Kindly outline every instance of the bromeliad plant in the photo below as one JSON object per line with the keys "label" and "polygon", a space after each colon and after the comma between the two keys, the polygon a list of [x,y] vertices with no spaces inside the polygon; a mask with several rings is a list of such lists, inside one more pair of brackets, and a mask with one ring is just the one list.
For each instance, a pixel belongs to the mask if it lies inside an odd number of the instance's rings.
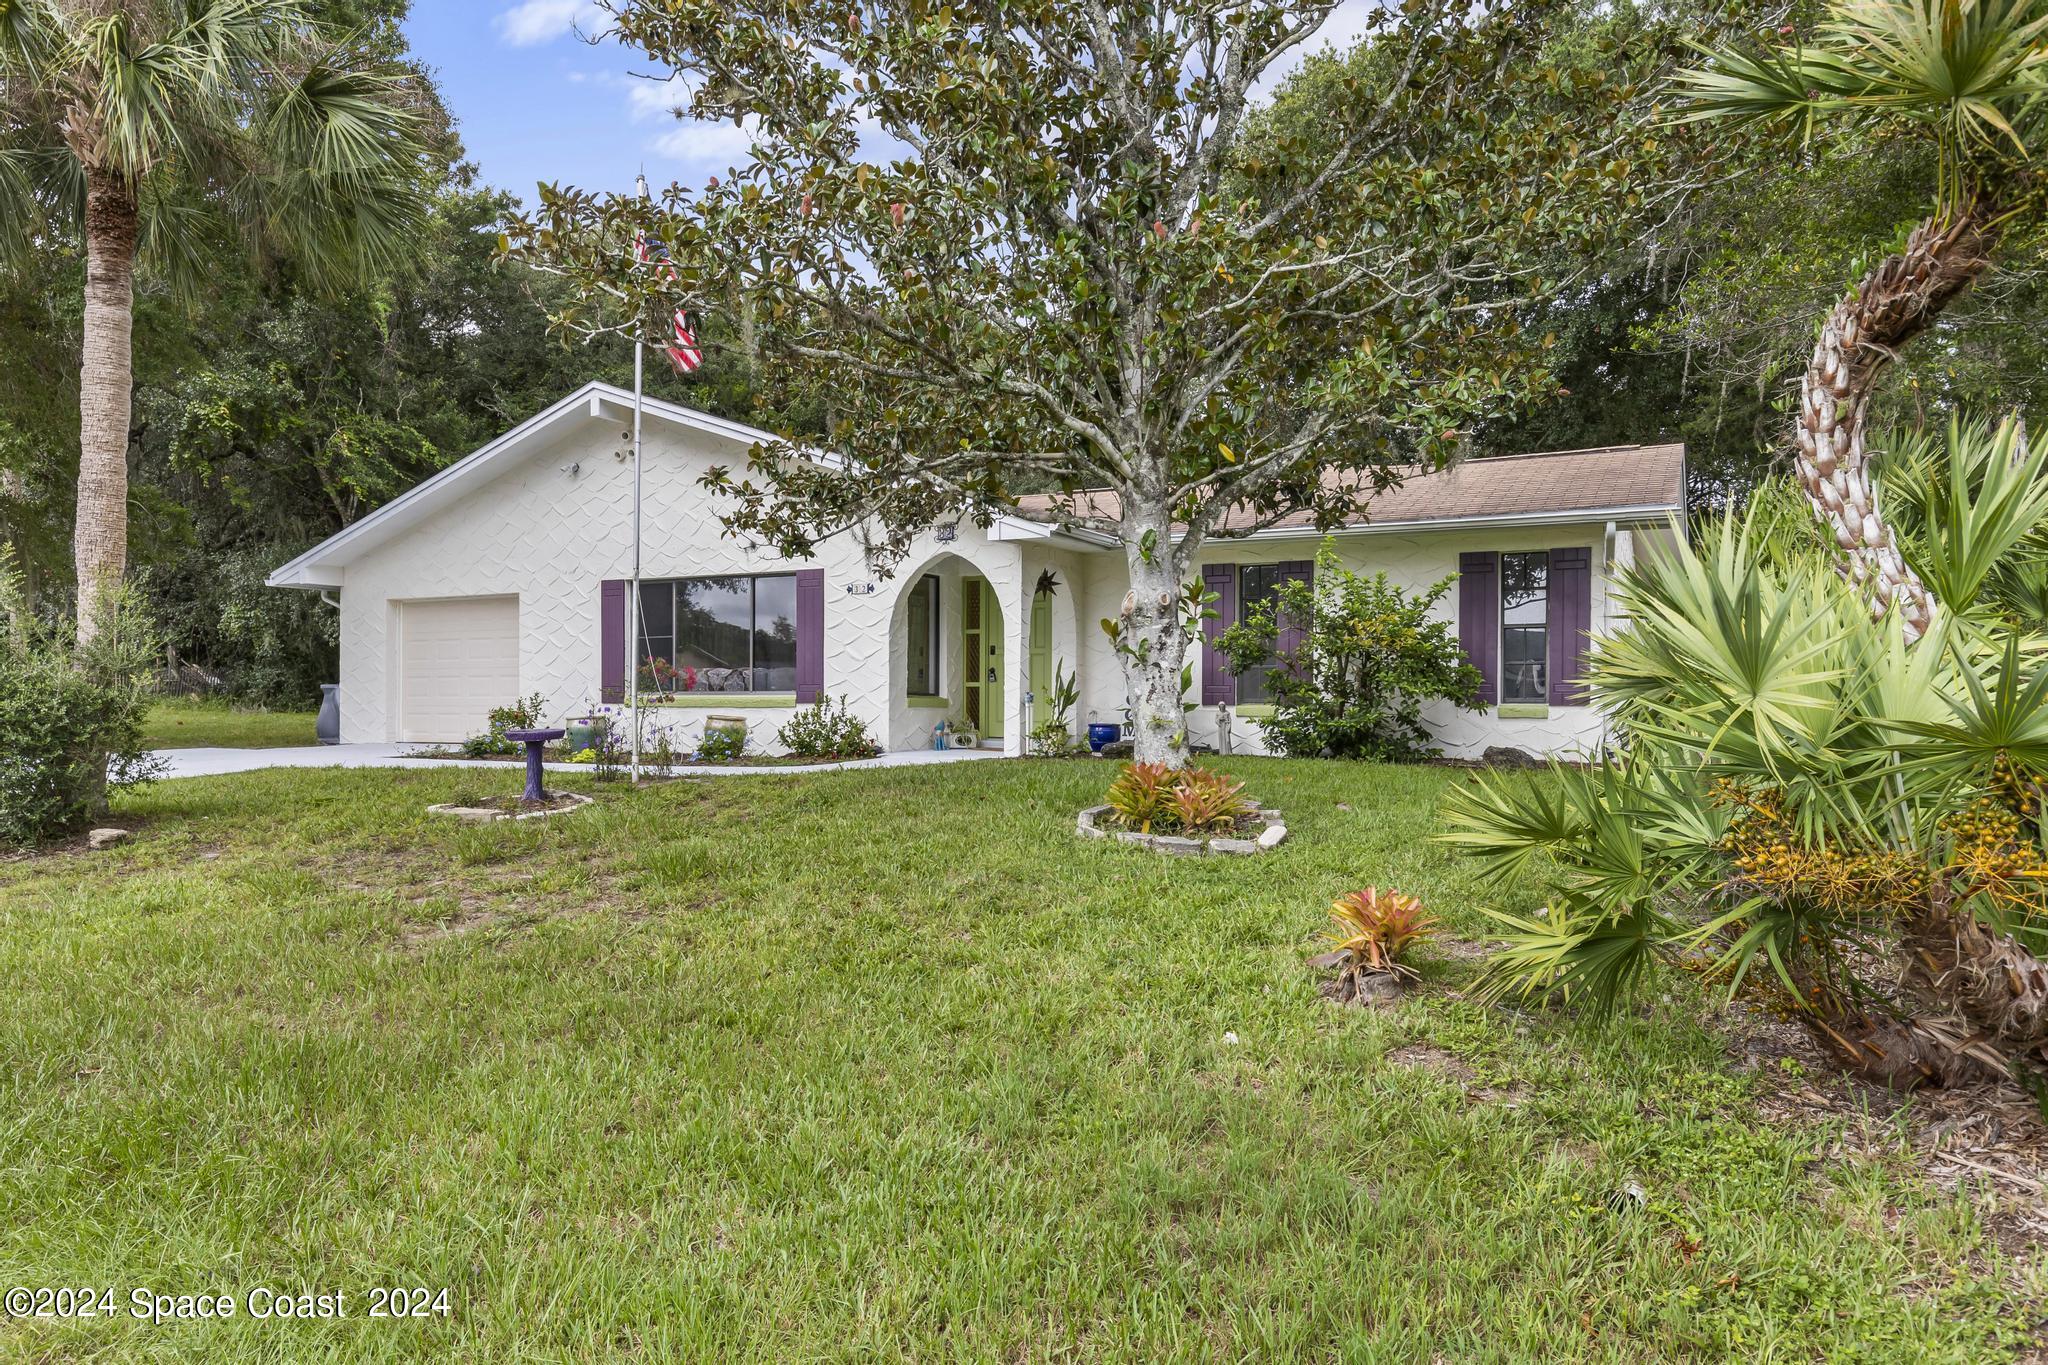
{"label": "bromeliad plant", "polygon": [[1162,763],[1133,762],[1125,765],[1111,785],[1105,799],[1122,828],[1144,833],[1201,835],[1230,831],[1255,812],[1255,804],[1244,794],[1243,784],[1215,771],[1192,766],[1176,769]]}
{"label": "bromeliad plant", "polygon": [[1491,990],[1581,996],[1610,1007],[1653,962],[1704,954],[1729,987],[1773,990],[1851,1067],[1890,1084],[1945,1083],[2003,1073],[2048,1074],[2048,853],[2044,852],[2042,784],[2048,777],[2048,465],[2048,451],[2026,451],[2016,427],[1954,424],[1943,441],[1903,441],[1877,471],[1902,558],[1945,606],[1915,643],[1891,615],[1873,619],[1864,586],[1839,571],[1814,519],[1779,514],[1797,494],[1788,482],[1769,486],[1693,546],[1649,559],[1620,579],[1625,631],[1599,644],[1591,672],[1595,698],[1628,737],[1627,753],[1540,783],[1503,777],[1463,787],[1449,799],[1450,841],[1506,880],[1546,879],[1551,895],[1542,917],[1499,916],[1511,930],[1488,978]]}
{"label": "bromeliad plant", "polygon": [[1434,935],[1438,921],[1424,913],[1420,899],[1398,891],[1371,886],[1349,893],[1333,902],[1330,911],[1336,928],[1325,936],[1334,949],[1309,961],[1312,968],[1338,968],[1338,976],[1328,993],[1344,1002],[1388,994],[1381,987],[1395,987],[1419,975],[1401,957],[1411,946]]}

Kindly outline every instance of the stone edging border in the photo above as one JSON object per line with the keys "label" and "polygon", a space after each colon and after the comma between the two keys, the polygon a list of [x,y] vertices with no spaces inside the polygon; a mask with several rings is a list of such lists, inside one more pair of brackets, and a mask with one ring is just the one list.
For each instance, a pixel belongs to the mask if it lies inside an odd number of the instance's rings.
{"label": "stone edging border", "polygon": [[1280,811],[1258,806],[1255,811],[1267,827],[1255,838],[1216,836],[1202,838],[1174,835],[1161,835],[1105,828],[1098,822],[1112,809],[1104,803],[1082,810],[1077,817],[1077,834],[1091,838],[1114,838],[1120,842],[1145,846],[1156,852],[1179,856],[1219,855],[1246,856],[1273,851],[1286,840],[1288,832]]}
{"label": "stone edging border", "polygon": [[475,807],[449,803],[431,805],[426,808],[429,814],[450,817],[473,823],[486,823],[504,820],[526,820],[544,818],[572,813],[592,803],[595,798],[578,793],[557,791],[549,795],[567,799],[571,803],[554,809],[520,812],[515,812],[486,807]]}

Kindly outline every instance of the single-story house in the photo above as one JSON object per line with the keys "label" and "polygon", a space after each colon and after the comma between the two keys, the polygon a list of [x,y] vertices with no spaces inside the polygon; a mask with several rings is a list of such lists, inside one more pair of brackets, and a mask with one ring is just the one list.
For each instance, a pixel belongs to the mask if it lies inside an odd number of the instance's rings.
{"label": "single-story house", "polygon": [[[1123,674],[1097,622],[1115,615],[1127,588],[1124,552],[1110,536],[1059,529],[1024,514],[928,530],[888,577],[874,572],[853,535],[839,535],[799,562],[728,536],[699,478],[713,465],[741,466],[762,431],[669,402],[647,400],[644,411],[640,681],[679,748],[694,748],[708,719],[746,722],[750,748],[774,752],[776,731],[796,709],[822,696],[843,697],[888,749],[930,747],[937,722],[976,729],[985,744],[1020,754],[1062,669],[1079,684],[1073,726],[1124,719]],[[539,693],[551,724],[624,696],[632,555],[631,393],[592,382],[278,569],[270,584],[338,595],[342,741],[456,742],[483,729],[489,708]],[[1588,634],[1610,625],[1609,581],[1684,511],[1684,447],[1661,444],[1469,460],[1377,495],[1335,537],[1344,562],[1414,589],[1460,573],[1444,606],[1486,680],[1483,710],[1425,713],[1446,753],[1468,756],[1501,745],[1539,754],[1587,751],[1602,740],[1601,723],[1576,688]],[[1206,544],[1199,562],[1226,624],[1242,604],[1309,570],[1320,537],[1305,518]],[[1234,748],[1258,752],[1263,679],[1234,679],[1204,643],[1189,727],[1196,743],[1216,742],[1220,707],[1232,708]]]}

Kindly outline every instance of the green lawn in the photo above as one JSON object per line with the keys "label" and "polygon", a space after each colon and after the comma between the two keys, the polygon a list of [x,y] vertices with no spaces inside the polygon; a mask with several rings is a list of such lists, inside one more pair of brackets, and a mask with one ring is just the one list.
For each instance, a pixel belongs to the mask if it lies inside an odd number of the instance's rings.
{"label": "green lawn", "polygon": [[[513,784],[498,772],[283,771],[158,785],[121,802],[141,834],[119,851],[0,864],[0,1282],[244,1294],[259,1286],[342,1292],[358,1316],[374,1286],[448,1288],[453,1311],[416,1322],[0,1323],[0,1356],[16,1359],[231,1359],[1159,1361],[1978,1361],[2011,1358],[2045,1286],[1996,1249],[1966,1202],[1921,1185],[1904,1161],[1830,1160],[1828,1131],[1765,1124],[1689,993],[1654,1000],[1609,1031],[1460,1000],[1470,961],[1432,957],[1424,991],[1387,1013],[1328,1006],[1303,967],[1332,896],[1370,880],[1418,892],[1458,932],[1480,930],[1470,875],[1426,843],[1444,771],[1248,760],[1229,764],[1288,814],[1295,839],[1264,859],[1180,861],[1072,836],[1072,817],[1109,776],[1107,764],[1024,762],[674,782],[549,821],[471,828],[429,820],[425,803]],[[1643,1212],[1611,1212],[1605,1195],[1631,1180],[1649,1192]]]}
{"label": "green lawn", "polygon": [[234,707],[222,702],[179,698],[161,700],[152,705],[145,721],[145,738],[150,748],[229,747],[242,748],[314,745],[315,712],[279,711]]}

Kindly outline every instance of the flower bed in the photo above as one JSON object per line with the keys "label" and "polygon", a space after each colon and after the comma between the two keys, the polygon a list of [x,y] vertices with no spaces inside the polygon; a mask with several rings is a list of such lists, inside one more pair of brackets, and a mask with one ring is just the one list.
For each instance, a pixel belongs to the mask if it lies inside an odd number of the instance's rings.
{"label": "flower bed", "polygon": [[1249,817],[1232,830],[1205,835],[1163,834],[1116,828],[1113,809],[1108,803],[1083,809],[1077,817],[1077,833],[1086,838],[1114,838],[1121,842],[1140,845],[1161,853],[1183,856],[1210,854],[1244,856],[1273,851],[1287,838],[1287,829],[1280,811],[1256,806]]}
{"label": "flower bed", "polygon": [[593,798],[582,794],[563,792],[549,792],[544,801],[528,803],[519,795],[496,796],[473,802],[454,802],[431,805],[427,808],[429,814],[458,819],[473,823],[483,823],[509,819],[519,820],[532,819],[568,813],[591,803]]}

